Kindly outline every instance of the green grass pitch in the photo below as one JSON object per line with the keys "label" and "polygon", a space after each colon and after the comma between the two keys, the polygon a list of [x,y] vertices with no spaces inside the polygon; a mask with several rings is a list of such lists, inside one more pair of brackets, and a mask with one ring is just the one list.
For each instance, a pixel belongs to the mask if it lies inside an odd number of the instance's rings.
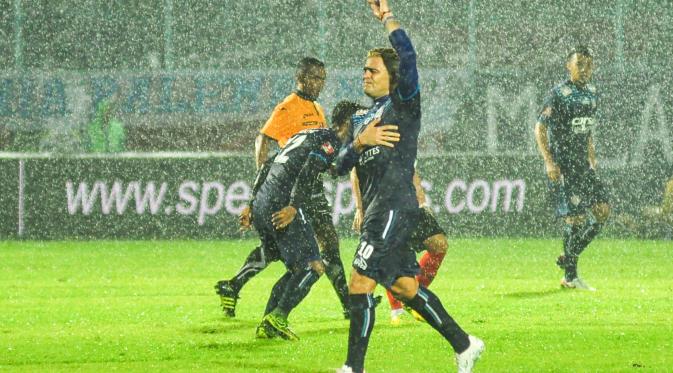
{"label": "green grass pitch", "polygon": [[[218,280],[233,274],[256,242],[252,240],[215,242],[163,241],[106,242],[0,242],[0,370],[52,372],[106,371],[328,372],[344,363],[349,323],[342,319],[340,307],[327,279],[320,279],[303,303],[290,316],[290,324],[302,339],[298,342],[255,340],[254,334],[271,287],[282,272],[282,265],[277,262],[243,288],[236,319],[224,319],[212,286]],[[672,372],[673,368],[673,244],[669,241],[599,240],[592,244],[581,258],[580,270],[585,280],[599,289],[596,293],[562,290],[557,286],[562,273],[553,263],[560,250],[559,240],[509,239],[451,239],[449,252],[431,289],[441,297],[446,308],[467,331],[485,339],[486,349],[475,372]],[[377,318],[366,362],[367,372],[453,372],[455,368],[449,345],[427,325],[410,321],[396,328],[389,325],[389,307],[385,301],[377,308]],[[355,242],[350,238],[342,241],[342,255],[349,268]]]}

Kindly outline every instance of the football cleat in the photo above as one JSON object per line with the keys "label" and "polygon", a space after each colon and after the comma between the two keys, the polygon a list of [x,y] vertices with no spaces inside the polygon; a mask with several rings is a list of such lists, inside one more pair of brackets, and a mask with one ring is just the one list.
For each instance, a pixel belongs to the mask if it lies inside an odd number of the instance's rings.
{"label": "football cleat", "polygon": [[257,339],[272,339],[278,336],[277,332],[275,330],[271,325],[264,321],[261,322],[256,329],[255,335]]}
{"label": "football cleat", "polygon": [[402,319],[402,315],[406,312],[402,309],[394,309],[392,310],[391,311],[391,317],[390,322],[392,326],[399,326],[403,323]]}
{"label": "football cleat", "polygon": [[485,350],[485,345],[483,341],[476,337],[470,335],[468,336],[470,343],[469,347],[466,350],[459,354],[456,354],[456,362],[458,369],[458,373],[471,373],[474,366],[476,362],[480,357],[481,353]]}
{"label": "football cleat", "polygon": [[[351,367],[347,366],[348,365],[344,365],[340,368],[336,369],[336,373],[354,373],[354,372]],[[363,368],[363,373],[367,373],[366,372]]]}
{"label": "football cleat", "polygon": [[216,282],[218,283],[215,286],[216,292],[220,297],[221,302],[221,306],[225,316],[233,318],[235,315],[235,310],[237,303],[238,295],[236,291],[230,286],[230,281],[226,280]]}
{"label": "football cleat", "polygon": [[409,313],[416,321],[421,322],[427,322],[424,317],[410,307],[405,304],[404,307],[403,305],[405,311]]}
{"label": "football cleat", "polygon": [[289,327],[288,322],[286,318],[278,314],[270,313],[263,318],[263,324],[271,328],[277,335],[286,340],[295,341],[299,340],[299,338]]}
{"label": "football cleat", "polygon": [[571,281],[569,281],[564,277],[560,280],[560,284],[562,288],[573,289],[577,289],[589,291],[593,292],[597,290],[596,289],[585,282],[581,279],[582,278],[577,277]]}
{"label": "football cleat", "polygon": [[556,263],[557,266],[562,269],[565,269],[566,262],[566,258],[565,255],[562,254],[557,258]]}

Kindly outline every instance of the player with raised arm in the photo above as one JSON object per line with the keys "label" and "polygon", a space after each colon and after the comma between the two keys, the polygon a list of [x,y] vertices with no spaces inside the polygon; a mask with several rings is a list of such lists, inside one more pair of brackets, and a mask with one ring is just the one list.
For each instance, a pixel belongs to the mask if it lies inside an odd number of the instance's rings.
{"label": "player with raised arm", "polygon": [[[395,296],[423,316],[451,345],[455,352],[459,372],[470,372],[484,348],[484,343],[479,339],[466,333],[448,314],[437,296],[425,287],[419,286],[416,277],[419,267],[413,250],[409,248],[410,237],[417,224],[419,210],[413,178],[421,116],[421,101],[415,52],[410,40],[393,15],[386,0],[368,0],[375,17],[382,22],[393,48],[377,48],[369,52],[363,72],[363,90],[373,101],[373,105],[365,112],[352,118],[354,140],[340,150],[336,165],[337,174],[346,175],[354,166],[359,180],[364,212],[360,240],[353,263],[349,286],[350,322],[347,359],[338,372],[363,372],[366,352],[375,320],[375,311],[372,293],[378,283],[391,290]],[[399,126],[400,140],[394,147],[368,146],[362,142],[362,130],[376,125],[375,121]]]}
{"label": "player with raised arm", "polygon": [[[597,165],[593,137],[593,132],[596,125],[597,97],[596,87],[589,82],[593,72],[593,58],[591,50],[585,46],[575,47],[567,56],[566,67],[569,73],[569,79],[554,87],[546,98],[535,128],[535,135],[539,150],[543,158],[551,192],[557,201],[557,216],[564,219],[563,244],[564,253],[557,258],[557,265],[566,272],[561,280],[561,287],[596,291],[580,278],[577,271],[578,258],[591,241],[597,236],[610,213],[610,208],[604,186],[597,176],[595,171]],[[587,217],[587,209],[591,209],[591,216]]]}

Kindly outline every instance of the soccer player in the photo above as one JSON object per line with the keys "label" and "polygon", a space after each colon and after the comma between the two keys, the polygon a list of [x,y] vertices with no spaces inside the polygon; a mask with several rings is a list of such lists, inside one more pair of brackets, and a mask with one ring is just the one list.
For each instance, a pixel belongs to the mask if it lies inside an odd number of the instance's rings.
{"label": "soccer player", "polygon": [[274,286],[267,304],[264,317],[256,332],[257,338],[273,338],[277,336],[290,340],[298,340],[296,334],[289,328],[287,320],[288,315],[308,293],[311,287],[325,270],[311,224],[308,215],[304,213],[304,206],[310,203],[313,185],[320,173],[327,171],[335,156],[340,144],[337,134],[342,138],[347,137],[347,130],[336,128],[336,133],[329,129],[304,130],[291,137],[282,151],[275,156],[273,162],[267,167],[262,168],[253,187],[254,199],[251,203],[251,215],[243,216],[242,222],[244,226],[251,220],[261,238],[263,246],[276,248],[287,270]]}
{"label": "soccer player", "polygon": [[[419,204],[419,222],[412,234],[410,241],[410,247],[418,253],[425,251],[420,260],[420,273],[416,278],[421,286],[428,287],[432,283],[447,252],[448,244],[446,233],[440,226],[429,207],[425,206],[426,199],[419,174],[415,171],[413,179],[417,200]],[[406,309],[417,321],[425,321],[419,314],[403,304],[400,300],[396,299],[390,289],[386,291],[391,310],[391,325],[398,326],[402,324],[402,316]],[[356,212],[353,224],[353,229],[360,233],[361,223],[364,217],[361,195],[359,191],[359,182],[355,172],[351,172],[351,178],[356,203]]]}
{"label": "soccer player", "polygon": [[[550,189],[557,202],[557,216],[564,219],[563,242],[563,254],[559,256],[556,262],[565,272],[560,285],[567,288],[595,291],[595,289],[582,280],[578,275],[577,269],[579,256],[600,231],[611,212],[604,186],[596,174],[596,158],[593,137],[593,130],[596,125],[597,96],[595,87],[590,82],[593,70],[593,59],[591,50],[585,46],[575,47],[567,56],[566,67],[569,73],[569,79],[555,86],[546,98],[535,128],[535,135],[539,150],[543,158]],[[592,215],[587,217],[587,211],[590,207]]]}
{"label": "soccer player", "polygon": [[[459,372],[469,372],[484,348],[483,341],[469,335],[450,317],[435,294],[419,285],[415,277],[419,270],[415,254],[409,247],[409,239],[418,221],[418,204],[412,179],[414,171],[421,114],[421,103],[415,52],[410,40],[390,10],[387,0],[368,0],[374,16],[383,23],[393,48],[377,48],[369,52],[364,69],[363,78],[363,92],[374,100],[370,109],[352,118],[354,140],[340,150],[336,163],[337,174],[346,175],[354,166],[358,175],[365,214],[362,226],[360,240],[353,263],[349,287],[350,324],[347,359],[340,372],[363,372],[365,357],[375,319],[375,311],[372,294],[378,283],[393,291],[394,295],[423,316],[451,345],[456,353]],[[400,141],[393,147],[363,145],[362,131],[370,126],[374,120],[399,126]]]}
{"label": "soccer player", "polygon": [[[324,64],[316,58],[306,57],[299,61],[295,76],[297,84],[296,90],[276,106],[271,116],[261,130],[256,140],[256,161],[258,169],[267,161],[269,150],[275,142],[283,150],[292,136],[304,129],[326,128],[326,121],[322,107],[316,101],[324,86],[326,75]],[[320,246],[326,273],[332,284],[341,303],[344,317],[348,318],[347,297],[347,287],[343,265],[340,257],[338,236],[332,222],[331,208],[324,194],[324,188],[321,177],[311,182],[311,199],[304,207],[304,212],[308,217]],[[239,292],[248,281],[274,261],[279,259],[278,253],[270,248],[260,245],[251,252],[237,274],[232,279],[219,281],[215,287],[220,299],[225,316],[234,317]]]}

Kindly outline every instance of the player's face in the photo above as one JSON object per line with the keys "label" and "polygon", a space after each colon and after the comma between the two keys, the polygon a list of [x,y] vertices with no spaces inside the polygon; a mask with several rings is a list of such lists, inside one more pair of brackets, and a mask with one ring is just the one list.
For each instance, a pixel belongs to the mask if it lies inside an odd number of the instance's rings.
{"label": "player's face", "polygon": [[313,66],[308,68],[302,75],[299,80],[301,90],[308,95],[312,97],[318,97],[323,88],[325,83],[326,75],[325,69],[321,67],[317,67]]}
{"label": "player's face", "polygon": [[593,61],[592,57],[585,56],[581,54],[575,53],[567,63],[567,68],[569,72],[571,81],[582,85],[587,83],[591,78],[593,71]]}
{"label": "player's face", "polygon": [[381,57],[377,56],[368,57],[364,68],[363,79],[363,89],[365,94],[370,97],[375,99],[389,94],[390,82],[389,74]]}
{"label": "player's face", "polygon": [[345,143],[347,141],[349,134],[350,120],[347,121],[339,124],[338,126],[334,127],[334,130],[337,137],[341,143]]}

